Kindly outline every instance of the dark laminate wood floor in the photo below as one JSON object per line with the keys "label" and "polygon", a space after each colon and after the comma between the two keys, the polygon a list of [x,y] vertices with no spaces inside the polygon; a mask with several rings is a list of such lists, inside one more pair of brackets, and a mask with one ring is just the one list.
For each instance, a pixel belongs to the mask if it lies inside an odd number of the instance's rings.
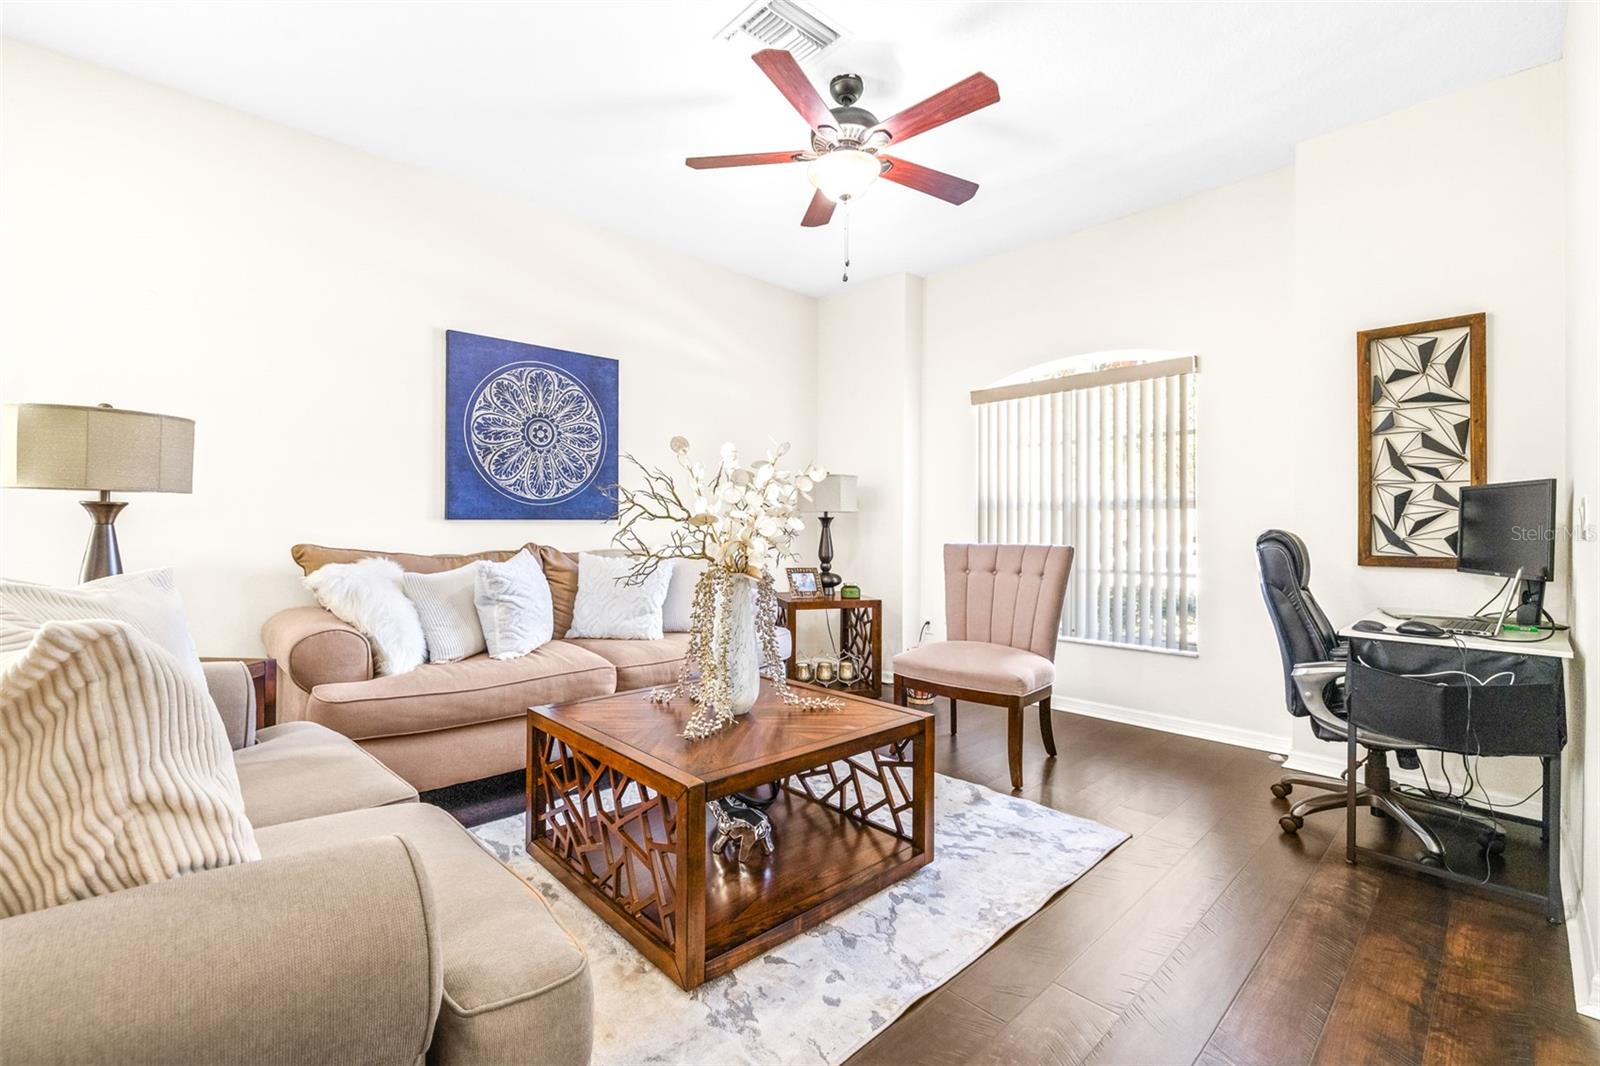
{"label": "dark laminate wood floor", "polygon": [[[1132,838],[952,980],[918,1003],[849,1061],[853,1064],[957,1063],[1324,1064],[1600,1063],[1600,1024],[1575,1014],[1565,933],[1530,910],[1370,864],[1351,867],[1343,861],[1343,817],[1335,811],[1312,817],[1297,838],[1282,835],[1276,821],[1284,806],[1267,789],[1282,770],[1263,753],[1057,712],[1054,718],[1060,758],[1046,762],[1031,715],[1026,732],[1024,797],[1129,831]],[[939,701],[938,771],[1006,791],[1008,783],[1003,713],[963,704],[959,736],[949,736],[947,706]],[[490,784],[435,796],[471,822],[520,810],[520,795]]]}

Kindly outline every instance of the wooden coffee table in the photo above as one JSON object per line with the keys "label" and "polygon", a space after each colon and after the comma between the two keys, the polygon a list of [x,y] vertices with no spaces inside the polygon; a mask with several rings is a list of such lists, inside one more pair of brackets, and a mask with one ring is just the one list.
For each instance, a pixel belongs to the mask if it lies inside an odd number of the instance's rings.
{"label": "wooden coffee table", "polygon": [[[860,696],[840,694],[841,708],[809,712],[789,707],[764,680],[761,698],[749,714],[716,737],[692,742],[679,736],[692,706],[684,696],[669,708],[652,705],[644,689],[528,711],[527,851],[686,990],[718,976],[904,877],[933,859],[933,716]],[[769,809],[776,851],[747,864],[711,852],[708,801],[781,780],[781,795]]]}

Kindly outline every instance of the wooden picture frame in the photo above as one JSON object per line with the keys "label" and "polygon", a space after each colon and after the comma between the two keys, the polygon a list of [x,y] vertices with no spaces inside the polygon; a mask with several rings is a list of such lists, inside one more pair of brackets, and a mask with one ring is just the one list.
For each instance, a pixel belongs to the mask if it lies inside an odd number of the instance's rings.
{"label": "wooden picture frame", "polygon": [[819,570],[814,567],[788,567],[786,571],[789,595],[796,598],[818,598],[822,593]]}
{"label": "wooden picture frame", "polygon": [[1487,477],[1486,316],[1485,312],[1357,332],[1358,565],[1454,569],[1460,486],[1484,484]]}

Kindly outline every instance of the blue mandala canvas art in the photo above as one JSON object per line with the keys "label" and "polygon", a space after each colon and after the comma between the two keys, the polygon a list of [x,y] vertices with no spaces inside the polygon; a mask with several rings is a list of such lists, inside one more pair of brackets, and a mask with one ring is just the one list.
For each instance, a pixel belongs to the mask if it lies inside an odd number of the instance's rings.
{"label": "blue mandala canvas art", "polygon": [[618,482],[618,364],[616,360],[455,331],[446,331],[446,511],[450,519],[615,519],[618,506],[608,490]]}

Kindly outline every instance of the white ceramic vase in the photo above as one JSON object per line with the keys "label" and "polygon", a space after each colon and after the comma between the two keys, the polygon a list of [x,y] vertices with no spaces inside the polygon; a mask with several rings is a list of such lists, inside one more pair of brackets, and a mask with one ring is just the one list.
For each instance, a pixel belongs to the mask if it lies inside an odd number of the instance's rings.
{"label": "white ceramic vase", "polygon": [[[747,714],[758,698],[760,691],[760,650],[755,621],[756,609],[756,582],[749,577],[737,576],[726,586],[732,602],[727,621],[731,629],[726,635],[718,633],[712,645],[714,649],[726,648],[726,667],[732,712],[736,715]],[[722,615],[719,610],[714,616],[720,625]]]}

